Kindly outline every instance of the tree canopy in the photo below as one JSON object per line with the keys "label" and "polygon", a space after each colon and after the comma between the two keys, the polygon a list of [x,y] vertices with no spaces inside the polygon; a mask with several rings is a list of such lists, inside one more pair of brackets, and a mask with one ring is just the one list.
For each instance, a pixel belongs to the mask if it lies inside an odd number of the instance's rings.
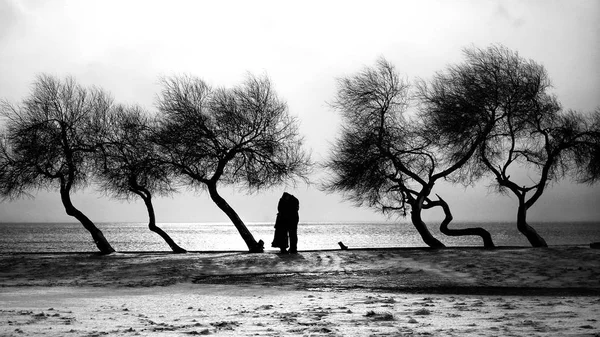
{"label": "tree canopy", "polygon": [[[398,72],[392,63],[380,57],[375,65],[338,79],[337,90],[330,106],[342,115],[341,131],[325,164],[332,174],[323,186],[326,191],[339,192],[357,205],[373,207],[385,213],[408,215],[426,244],[432,247],[444,247],[443,243],[433,236],[422,218],[423,211],[438,207],[446,214],[439,231],[447,235],[478,235],[486,247],[493,247],[490,234],[482,228],[452,229],[449,203],[434,192],[440,179],[467,185],[488,179],[496,191],[517,197],[516,226],[533,246],[547,246],[546,242],[527,221],[527,213],[552,183],[567,177],[578,183],[595,184],[600,178],[600,108],[586,113],[565,109],[553,93],[548,73],[542,65],[500,45],[492,45],[485,48],[465,48],[463,61],[446,67],[427,80],[419,79],[414,86]],[[307,181],[313,164],[299,132],[300,121],[292,114],[268,77],[248,74],[242,82],[232,87],[213,87],[201,78],[187,75],[161,78],[155,116],[139,106],[114,105],[112,97],[100,88],[80,86],[73,78],[60,79],[43,74],[35,78],[30,94],[18,104],[0,100],[0,113],[4,126],[0,138],[0,197],[14,199],[38,189],[58,190],[66,213],[75,218],[89,231],[98,249],[105,254],[114,251],[102,233],[89,218],[73,205],[70,194],[93,183],[111,197],[126,199],[140,196],[147,206],[150,229],[160,234],[175,251],[184,251],[156,226],[152,195],[169,195],[181,186],[208,193],[213,202],[230,218],[251,252],[263,251],[263,242],[254,238],[238,214],[219,193],[219,186],[229,186],[251,193],[300,180]]]}
{"label": "tree canopy", "polygon": [[436,181],[449,175],[463,165],[474,152],[480,139],[476,137],[458,154],[449,159],[441,155],[439,139],[434,136],[435,130],[418,116],[413,118],[406,113],[410,103],[410,87],[407,81],[401,78],[393,65],[384,59],[379,59],[375,67],[368,67],[351,76],[341,78],[338,82],[338,91],[332,106],[342,114],[342,131],[326,164],[332,173],[331,179],[324,184],[328,191],[339,191],[358,205],[367,205],[385,212],[394,210],[405,216],[410,209],[412,222],[427,245],[434,247],[444,247],[442,243],[432,236],[421,217],[422,210],[441,206],[447,216],[440,229],[448,235],[480,235],[487,247],[494,246],[489,233],[481,228],[475,228],[457,231],[449,229],[448,225],[452,219],[447,203],[440,197],[436,201],[429,199]]}
{"label": "tree canopy", "polygon": [[6,119],[5,139],[2,143],[1,161],[4,168],[0,178],[0,184],[3,194],[10,198],[15,198],[27,193],[30,189],[58,189],[67,214],[76,218],[90,233],[99,250],[104,253],[109,253],[114,251],[99,229],[79,210],[73,205],[70,195],[73,190],[87,186],[91,173],[90,168],[93,163],[93,154],[98,148],[96,141],[97,135],[104,132],[102,120],[112,106],[112,98],[99,88],[86,88],[80,85],[72,78],[61,80],[48,75],[39,75],[34,83],[31,94],[18,105],[3,101],[0,107],[1,113]]}
{"label": "tree canopy", "polygon": [[129,106],[117,105],[106,116],[104,128],[105,132],[98,135],[97,141],[100,145],[96,155],[96,164],[94,168],[94,174],[100,190],[116,198],[127,199],[134,197],[140,197],[144,202],[148,211],[149,223],[149,229],[161,236],[174,252],[182,253],[186,251],[175,243],[168,234],[156,225],[156,218],[152,199],[152,195],[168,195],[175,191],[173,184],[173,175],[169,169],[168,164],[161,160],[158,151],[158,147],[153,140],[156,130],[155,119],[148,112],[138,106]]}
{"label": "tree canopy", "polygon": [[[573,112],[564,112],[556,97],[549,92],[551,85],[545,68],[534,61],[523,58],[518,53],[501,46],[494,45],[484,49],[472,48],[464,50],[466,60],[461,64],[450,66],[443,72],[438,72],[429,83],[422,81],[419,86],[420,96],[427,104],[421,115],[433,131],[440,144],[449,150],[444,153],[451,160],[475,138],[483,138],[474,156],[454,175],[455,181],[472,182],[490,174],[494,178],[493,182],[499,191],[511,193],[518,198],[517,227],[534,246],[546,246],[546,241],[526,222],[526,212],[540,197],[549,183],[559,180],[568,174],[573,174],[580,182],[595,182],[598,176],[598,114],[587,116]],[[522,170],[537,174],[537,179],[528,174],[526,179],[518,178]]]}
{"label": "tree canopy", "polygon": [[165,161],[171,164],[172,171],[188,185],[201,190],[207,189],[211,198],[221,210],[227,214],[242,236],[251,251],[262,251],[262,245],[254,239],[239,216],[218,193],[217,184],[233,185],[251,192],[281,184],[298,178],[306,179],[311,164],[309,156],[302,147],[303,140],[298,131],[299,121],[290,114],[286,103],[278,97],[270,81],[266,76],[260,77],[249,75],[242,84],[231,88],[213,88],[200,78],[189,76],[166,77],[161,80],[163,88],[157,104],[162,115],[157,140]]}

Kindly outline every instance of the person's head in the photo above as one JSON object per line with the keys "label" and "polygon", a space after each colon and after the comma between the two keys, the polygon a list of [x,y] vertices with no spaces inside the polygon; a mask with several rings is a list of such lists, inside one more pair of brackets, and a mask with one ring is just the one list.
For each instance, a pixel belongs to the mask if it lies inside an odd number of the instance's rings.
{"label": "person's head", "polygon": [[289,194],[286,192],[285,191],[279,200],[277,208],[279,213],[285,210]]}
{"label": "person's head", "polygon": [[294,196],[286,192],[283,192],[278,204],[278,212],[287,211],[298,211],[299,209],[299,203],[298,199]]}

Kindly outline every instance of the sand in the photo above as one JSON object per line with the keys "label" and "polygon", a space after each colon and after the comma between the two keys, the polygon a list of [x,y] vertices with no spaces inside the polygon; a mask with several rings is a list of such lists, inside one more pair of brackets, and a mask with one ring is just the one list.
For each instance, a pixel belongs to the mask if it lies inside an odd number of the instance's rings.
{"label": "sand", "polygon": [[490,250],[459,248],[437,250],[421,249],[390,249],[301,252],[297,255],[229,253],[191,253],[180,255],[161,253],[119,253],[103,256],[88,253],[68,254],[0,254],[0,336],[176,336],[199,335],[248,336],[600,336],[600,250],[583,247],[556,247],[547,249],[507,248]]}

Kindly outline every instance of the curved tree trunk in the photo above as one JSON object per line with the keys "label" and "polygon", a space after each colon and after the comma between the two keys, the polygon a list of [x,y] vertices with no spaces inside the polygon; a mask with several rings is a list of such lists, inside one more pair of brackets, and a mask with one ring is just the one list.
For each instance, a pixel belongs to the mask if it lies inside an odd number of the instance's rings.
{"label": "curved tree trunk", "polygon": [[433,236],[422,219],[421,214],[423,207],[423,202],[424,198],[420,196],[415,200],[409,202],[411,209],[411,220],[415,228],[416,228],[424,242],[431,248],[443,248],[446,246]]}
{"label": "curved tree trunk", "polygon": [[492,238],[490,234],[487,230],[479,227],[460,229],[451,229],[448,227],[450,223],[453,219],[449,206],[440,196],[436,194],[438,201],[433,201],[423,208],[429,208],[439,206],[443,209],[445,216],[444,220],[440,223],[440,231],[447,236],[451,236],[455,237],[460,236],[465,236],[472,235],[481,237],[485,248],[495,248]]}
{"label": "curved tree trunk", "polygon": [[65,208],[66,213],[70,216],[74,217],[83,225],[85,229],[89,231],[93,239],[95,244],[102,254],[109,254],[115,252],[115,251],[106,239],[100,229],[97,228],[92,221],[88,218],[80,211],[73,206],[70,196],[70,189],[61,186],[60,193],[62,202]]}
{"label": "curved tree trunk", "polygon": [[210,197],[221,210],[227,215],[239,232],[246,244],[248,248],[251,253],[262,253],[264,250],[264,244],[262,240],[256,241],[253,236],[247,228],[244,223],[233,209],[217,192],[216,183],[209,183],[207,185]]}
{"label": "curved tree trunk", "polygon": [[175,243],[169,235],[156,225],[155,214],[152,202],[150,193],[146,191],[147,195],[145,196],[139,193],[138,193],[144,201],[148,212],[149,220],[149,230],[156,233],[167,243],[174,253],[187,253],[187,251]]}
{"label": "curved tree trunk", "polygon": [[530,243],[534,247],[548,247],[546,241],[539,235],[535,229],[528,224],[526,220],[527,208],[523,199],[525,198],[519,198],[519,204],[517,212],[517,228],[522,234],[526,236]]}

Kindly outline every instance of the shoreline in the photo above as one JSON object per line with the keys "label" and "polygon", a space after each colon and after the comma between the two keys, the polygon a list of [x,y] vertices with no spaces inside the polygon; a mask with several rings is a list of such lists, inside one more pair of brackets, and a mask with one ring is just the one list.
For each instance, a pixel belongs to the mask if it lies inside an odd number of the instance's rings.
{"label": "shoreline", "polygon": [[[329,225],[318,225],[304,224],[299,235],[300,241],[299,248],[307,250],[338,250],[340,241],[350,248],[360,248],[393,249],[398,248],[417,249],[428,248],[412,225],[408,226],[391,223],[385,225],[368,223],[358,226],[342,223],[333,223]],[[5,233],[4,238],[0,238],[1,250],[5,252],[96,252],[97,248],[90,239],[89,235],[80,224],[72,223],[55,227],[38,224],[32,225],[0,226],[0,232]],[[161,224],[174,241],[186,250],[193,252],[247,251],[247,247],[235,228],[230,223],[219,225],[189,224]],[[147,224],[140,223],[128,224],[110,223],[101,229],[114,249],[121,252],[169,252],[169,247],[159,236],[148,230]],[[600,222],[587,222],[571,225],[558,225],[549,223],[536,228],[551,246],[574,245],[588,246],[590,242],[600,240]],[[513,224],[506,223],[500,224],[491,222],[479,225],[491,232],[497,247],[530,247],[529,243]],[[431,228],[433,234],[449,247],[482,247],[482,240],[476,236],[449,237],[437,232],[437,228]],[[272,224],[250,228],[256,240],[261,239],[269,246],[273,235]],[[452,228],[463,228],[462,224],[454,223]]]}
{"label": "shoreline", "polygon": [[480,247],[424,248],[389,248],[301,251],[297,254],[281,255],[273,251],[257,254],[235,251],[173,253],[169,252],[119,252],[107,255],[96,253],[0,253],[0,287],[25,286],[79,286],[112,287],[160,286],[184,283],[284,286],[295,286],[299,289],[314,287],[330,289],[358,289],[414,293],[423,292],[454,294],[476,293],[481,294],[525,294],[600,295],[600,250],[577,246],[555,246],[546,248],[516,247],[503,247],[488,249]]}
{"label": "shoreline", "polygon": [[[439,248],[433,248],[426,246],[405,246],[373,247],[348,247],[346,251],[373,251],[404,250],[408,251],[419,250],[429,251],[438,250],[452,250],[456,249],[465,250],[492,250],[515,249],[530,249],[563,248],[590,248],[590,245],[599,243],[597,242],[591,242],[588,244],[564,244],[550,245],[547,247],[538,247],[514,245],[496,246],[492,248],[488,248],[481,246],[450,246]],[[125,254],[178,254],[166,249],[164,250],[118,250],[109,254],[103,254],[98,251],[37,251],[33,252],[27,251],[12,251],[0,252],[0,255],[32,255],[53,254],[57,255],[82,254],[98,255]],[[277,254],[280,250],[273,248],[268,248],[262,253],[251,253],[247,250],[187,250],[187,253],[206,254],[239,253],[258,254]],[[339,248],[313,249],[299,250],[300,253],[329,252],[338,252],[343,250]]]}
{"label": "shoreline", "polygon": [[235,336],[460,336],[560,336],[599,337],[600,331],[600,250],[582,247],[521,248],[491,249],[452,248],[438,249],[391,249],[303,251],[296,255],[280,255],[270,251],[262,254],[236,252],[171,254],[167,252],[117,253],[102,256],[94,253],[0,254],[0,336],[137,336],[210,335]]}

